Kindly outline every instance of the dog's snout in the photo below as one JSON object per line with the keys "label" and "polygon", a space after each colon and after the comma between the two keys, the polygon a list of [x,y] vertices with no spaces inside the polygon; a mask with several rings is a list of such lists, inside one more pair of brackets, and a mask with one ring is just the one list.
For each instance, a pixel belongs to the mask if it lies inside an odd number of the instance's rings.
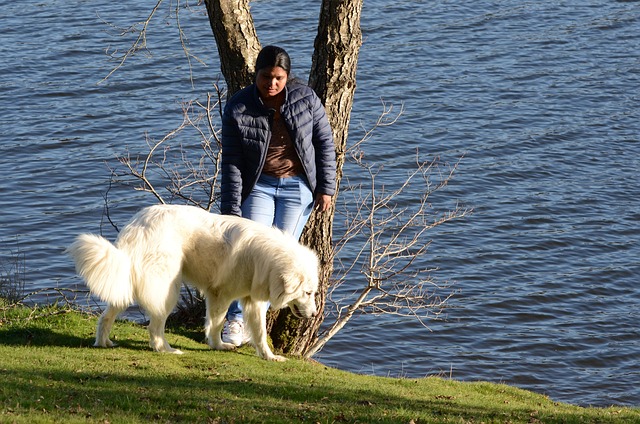
{"label": "dog's snout", "polygon": [[304,319],[308,319],[316,317],[318,314],[318,310],[316,306],[310,307],[304,307],[295,303],[289,303],[289,307],[292,312],[297,318]]}

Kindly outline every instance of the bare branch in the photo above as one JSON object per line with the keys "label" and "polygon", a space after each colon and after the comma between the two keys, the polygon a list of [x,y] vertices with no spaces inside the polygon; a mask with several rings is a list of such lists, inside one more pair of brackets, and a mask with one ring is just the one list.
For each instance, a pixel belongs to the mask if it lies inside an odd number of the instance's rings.
{"label": "bare branch", "polygon": [[[124,65],[127,60],[141,51],[145,51],[150,54],[147,45],[147,34],[150,24],[164,0],[158,0],[155,6],[145,20],[134,24],[127,28],[118,28],[119,36],[122,37],[130,33],[137,33],[137,37],[126,51],[122,54],[118,55],[117,49],[111,53],[107,52],[111,57],[118,60],[117,64],[98,84],[102,84]],[[189,70],[189,77],[193,88],[194,85],[193,76],[193,66],[192,59],[204,66],[207,64],[197,56],[193,54],[189,46],[189,42],[182,25],[180,12],[182,8],[189,8],[189,4],[182,5],[180,0],[176,0],[174,11],[175,15],[174,17],[182,50],[183,50]],[[103,20],[103,22],[113,28],[116,28],[115,26]]]}
{"label": "bare branch", "polygon": [[383,109],[375,124],[368,129],[364,129],[364,134],[361,139],[346,149],[344,153],[351,153],[355,150],[359,150],[361,145],[367,142],[372,137],[376,130],[381,129],[379,128],[390,126],[396,123],[404,111],[404,106],[402,103],[400,109],[395,115],[390,115],[393,111],[393,105],[387,105],[383,98],[381,99],[382,107]]}
{"label": "bare branch", "polygon": [[189,75],[192,86],[194,88],[193,75],[193,69],[191,60],[192,58],[201,64],[205,66],[207,65],[199,58],[192,53],[190,48],[188,47],[189,43],[185,33],[184,33],[181,22],[179,13],[180,11],[180,0],[176,0],[175,14],[176,24],[178,29],[179,37],[181,44],[183,50],[188,63],[189,71]]}
{"label": "bare branch", "polygon": [[107,80],[114,73],[123,66],[126,60],[141,50],[146,50],[147,43],[146,41],[147,29],[153,17],[159,8],[163,0],[158,0],[158,1],[144,22],[142,22],[142,28],[139,32],[136,28],[140,23],[135,24],[120,33],[123,35],[129,32],[138,32],[138,36],[134,42],[124,54],[119,59],[119,63],[102,79],[97,83],[100,84]]}
{"label": "bare branch", "polygon": [[[343,237],[337,241],[335,254],[341,266],[335,266],[337,278],[330,290],[327,300],[334,305],[335,321],[321,334],[304,355],[310,357],[319,351],[356,313],[387,314],[416,319],[427,328],[427,319],[436,319],[453,293],[440,297],[439,292],[447,287],[435,282],[430,275],[433,270],[419,267],[418,261],[423,260],[431,241],[426,238],[426,233],[435,227],[465,216],[472,211],[456,205],[452,211],[436,214],[428,198],[436,191],[445,188],[452,177],[459,162],[454,165],[442,164],[438,157],[428,161],[421,161],[417,152],[415,167],[407,176],[406,180],[390,191],[387,186],[377,184],[383,168],[365,161],[365,155],[362,149],[363,143],[373,136],[373,129],[365,131],[363,138],[348,149],[352,163],[356,164],[368,178],[368,183],[344,187],[341,193],[351,198],[343,198],[346,228]],[[365,278],[361,285],[338,299],[333,298],[346,281],[353,285],[355,271]],[[374,125],[374,129],[379,128],[386,122],[395,122],[395,118],[388,121],[388,114],[392,110],[383,103],[383,112]],[[338,253],[347,245],[354,254],[345,265]],[[435,185],[431,180],[433,174],[440,179]],[[419,187],[417,196],[415,186]]]}
{"label": "bare branch", "polygon": [[[210,210],[215,205],[217,198],[219,175],[221,164],[221,153],[219,131],[214,124],[213,114],[220,111],[219,102],[223,95],[216,85],[216,94],[208,93],[206,102],[189,101],[182,105],[183,121],[178,127],[156,142],[147,136],[148,154],[132,157],[130,153],[117,158],[123,170],[119,171],[112,170],[111,182],[127,182],[132,180],[137,182],[134,189],[150,193],[161,203],[170,203],[172,199],[181,199],[188,203]],[[176,138],[185,136],[194,137],[199,141],[200,152],[197,161],[190,160],[190,154],[193,154],[196,144],[192,142],[187,146],[175,142]]]}

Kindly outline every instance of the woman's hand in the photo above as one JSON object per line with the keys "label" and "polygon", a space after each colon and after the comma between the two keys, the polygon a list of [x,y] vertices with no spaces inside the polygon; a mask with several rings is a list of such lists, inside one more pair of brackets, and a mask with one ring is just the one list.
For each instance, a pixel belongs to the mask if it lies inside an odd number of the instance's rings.
{"label": "woman's hand", "polygon": [[330,208],[332,201],[332,196],[324,194],[318,193],[315,197],[315,202],[314,209],[315,209],[320,212],[326,212]]}

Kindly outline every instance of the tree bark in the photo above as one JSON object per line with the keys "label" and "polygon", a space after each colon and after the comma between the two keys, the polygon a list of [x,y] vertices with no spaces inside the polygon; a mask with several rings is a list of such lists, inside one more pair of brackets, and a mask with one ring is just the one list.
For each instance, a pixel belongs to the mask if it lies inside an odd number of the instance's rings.
{"label": "tree bark", "polygon": [[[362,41],[360,22],[363,0],[323,0],[319,20],[318,31],[315,40],[309,83],[324,103],[335,139],[337,162],[337,189],[341,179],[356,81],[357,60]],[[260,47],[247,0],[205,0],[211,26],[217,44],[221,62],[221,70],[227,84],[229,96],[251,82],[256,58]],[[303,355],[315,341],[324,318],[322,313],[312,320],[298,320],[287,309],[270,313],[268,329],[275,348],[291,354]],[[300,240],[318,253],[321,265],[320,276],[320,285],[316,299],[319,310],[323,311],[333,269],[332,228],[335,204],[335,195],[334,204],[328,213],[313,213]]]}
{"label": "tree bark", "polygon": [[258,54],[261,48],[250,11],[248,0],[205,0],[209,20],[219,53],[221,68],[227,87],[227,97],[229,98],[240,89],[252,83],[255,63]]}
{"label": "tree bark", "polygon": [[[318,32],[315,40],[309,84],[316,92],[323,102],[333,131],[336,147],[337,169],[337,189],[339,188],[342,175],[350,118],[356,86],[356,75],[358,56],[362,41],[360,21],[363,0],[323,0],[319,21]],[[320,275],[320,285],[316,299],[319,310],[323,312],[333,269],[333,259],[332,238],[335,201],[334,195],[334,205],[328,213],[313,213],[301,238],[303,243],[313,248],[318,254],[321,266]],[[304,355],[317,339],[319,329],[324,319],[324,313],[310,320],[298,320],[286,309],[274,313],[277,317],[270,332],[274,347],[287,353],[298,355]]]}

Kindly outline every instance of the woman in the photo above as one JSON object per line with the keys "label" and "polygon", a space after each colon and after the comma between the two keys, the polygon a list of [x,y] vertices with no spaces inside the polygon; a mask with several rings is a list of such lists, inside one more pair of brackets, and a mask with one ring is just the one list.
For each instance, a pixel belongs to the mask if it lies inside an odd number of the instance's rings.
{"label": "woman", "polygon": [[[291,65],[289,56],[285,50],[276,46],[265,46],[258,55],[255,68],[256,74],[254,83],[238,92],[227,102],[222,119],[222,162],[221,213],[241,216],[290,233],[298,240],[314,206],[323,213],[328,210],[335,192],[336,164],[333,138],[323,105],[312,89],[289,78]],[[238,346],[247,342],[239,303],[235,300],[229,308],[222,341]]]}

